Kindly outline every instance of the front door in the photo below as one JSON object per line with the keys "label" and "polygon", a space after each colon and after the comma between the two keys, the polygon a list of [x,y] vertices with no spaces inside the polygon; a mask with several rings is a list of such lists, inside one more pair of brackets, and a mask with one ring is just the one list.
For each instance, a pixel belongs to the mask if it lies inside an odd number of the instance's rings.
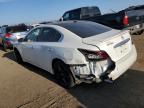
{"label": "front door", "polygon": [[37,45],[37,38],[40,34],[41,32],[41,28],[37,28],[33,30],[26,36],[26,39],[25,37],[24,42],[22,42],[22,51],[23,57],[25,60],[26,61],[35,65],[37,64],[35,61],[36,57],[35,53],[34,46]]}

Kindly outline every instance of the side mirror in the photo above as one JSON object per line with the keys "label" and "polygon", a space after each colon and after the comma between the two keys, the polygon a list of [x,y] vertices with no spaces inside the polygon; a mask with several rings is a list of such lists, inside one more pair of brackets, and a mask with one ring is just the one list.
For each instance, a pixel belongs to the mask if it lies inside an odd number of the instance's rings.
{"label": "side mirror", "polygon": [[19,40],[18,38],[18,42],[23,42],[24,40],[24,38],[20,38]]}
{"label": "side mirror", "polygon": [[59,21],[63,21],[63,17],[61,17]]}

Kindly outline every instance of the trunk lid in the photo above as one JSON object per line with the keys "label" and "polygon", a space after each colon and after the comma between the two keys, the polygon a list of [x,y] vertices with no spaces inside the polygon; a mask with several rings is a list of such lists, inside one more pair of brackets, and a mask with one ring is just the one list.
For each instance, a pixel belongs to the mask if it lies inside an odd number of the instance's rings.
{"label": "trunk lid", "polygon": [[113,61],[117,61],[123,57],[128,54],[132,46],[131,39],[129,32],[127,31],[111,30],[111,31],[98,35],[86,38],[85,37],[82,41],[84,44],[96,46],[101,50],[106,51],[109,55]]}

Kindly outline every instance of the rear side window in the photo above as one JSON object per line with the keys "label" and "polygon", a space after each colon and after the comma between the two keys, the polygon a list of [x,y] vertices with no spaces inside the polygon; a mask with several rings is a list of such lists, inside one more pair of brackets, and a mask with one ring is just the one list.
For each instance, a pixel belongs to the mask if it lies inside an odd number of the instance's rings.
{"label": "rear side window", "polygon": [[112,29],[106,26],[92,22],[84,21],[73,21],[69,22],[61,23],[57,24],[58,25],[65,28],[66,29],[74,33],[79,36],[79,37],[84,38],[90,37],[96,35],[107,32],[111,30],[112,30]]}
{"label": "rear side window", "polygon": [[63,17],[63,19],[64,21],[69,20],[79,20],[80,19],[80,15],[81,9],[76,9],[65,13]]}
{"label": "rear side window", "polygon": [[23,32],[27,31],[27,26],[14,26],[10,27],[7,27],[6,29],[6,33],[12,33]]}
{"label": "rear side window", "polygon": [[86,18],[91,17],[98,15],[101,15],[101,13],[98,7],[86,7],[81,9],[81,14],[82,18]]}
{"label": "rear side window", "polygon": [[60,40],[61,36],[61,34],[57,31],[55,29],[49,28],[43,28],[41,35],[38,37],[38,41],[41,42],[58,42]]}
{"label": "rear side window", "polygon": [[70,18],[70,17],[69,13],[65,13],[63,17],[63,20],[69,20]]}

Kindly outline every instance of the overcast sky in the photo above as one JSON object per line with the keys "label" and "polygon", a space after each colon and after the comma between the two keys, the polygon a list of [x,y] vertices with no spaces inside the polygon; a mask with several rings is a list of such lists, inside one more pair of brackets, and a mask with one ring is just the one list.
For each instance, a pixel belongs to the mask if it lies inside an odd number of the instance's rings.
{"label": "overcast sky", "polygon": [[112,10],[118,11],[122,9],[127,8],[128,6],[144,4],[144,0],[0,0],[0,25],[7,24],[13,24],[27,22],[27,23],[32,22],[48,20],[56,20],[60,18],[65,11],[76,8],[84,6],[98,6],[102,12],[103,13],[112,12],[109,10],[113,9]]}

